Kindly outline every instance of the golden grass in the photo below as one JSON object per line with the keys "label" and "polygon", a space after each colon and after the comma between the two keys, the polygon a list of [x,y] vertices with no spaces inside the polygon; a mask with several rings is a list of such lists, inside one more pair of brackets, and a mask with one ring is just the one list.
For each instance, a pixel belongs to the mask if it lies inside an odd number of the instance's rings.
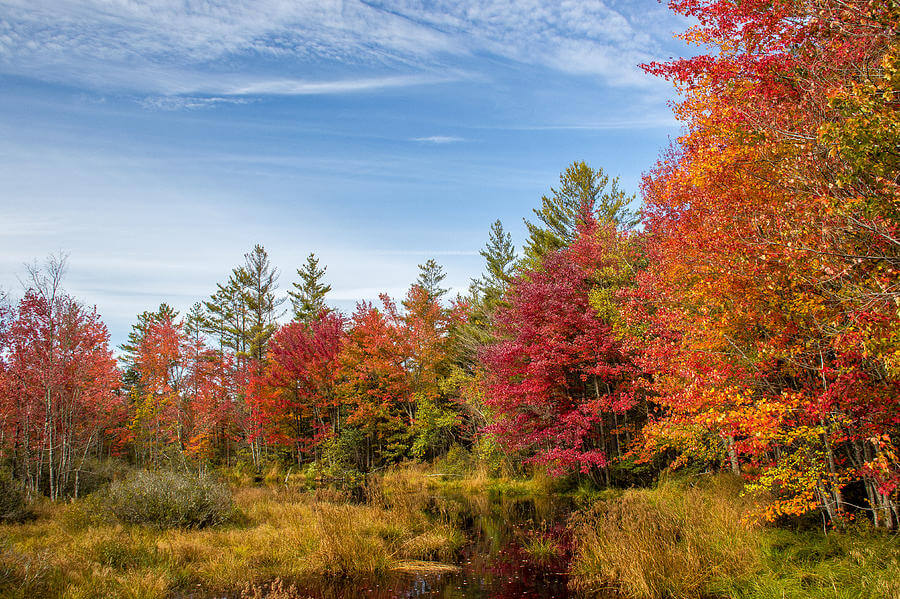
{"label": "golden grass", "polygon": [[555,480],[544,473],[536,471],[530,478],[492,477],[484,467],[478,467],[464,474],[446,473],[434,470],[434,466],[424,463],[407,462],[390,468],[379,477],[375,489],[389,499],[394,499],[404,495],[423,497],[433,496],[439,492],[456,492],[468,495],[493,494],[512,496],[531,496],[548,494],[554,491]]}
{"label": "golden grass", "polygon": [[571,585],[580,590],[617,589],[634,598],[649,599],[703,597],[718,581],[748,578],[761,567],[761,534],[756,526],[745,521],[745,517],[752,509],[749,500],[740,497],[740,480],[721,476],[706,482],[703,488],[663,484],[653,490],[629,490],[619,498],[599,503],[591,510],[576,519],[574,533],[576,552],[571,567]]}
{"label": "golden grass", "polygon": [[437,567],[427,560],[449,560],[462,541],[461,533],[445,522],[435,522],[419,510],[420,504],[409,501],[365,504],[333,503],[309,494],[282,488],[247,488],[236,491],[234,499],[242,514],[236,523],[201,530],[185,529],[158,530],[136,525],[123,525],[105,518],[91,499],[45,509],[34,523],[0,526],[0,596],[11,598],[41,596],[72,599],[102,596],[106,598],[160,599],[180,590],[199,589],[210,592],[240,589],[243,585],[260,585],[276,579],[295,580],[328,575],[357,576],[376,574],[420,562],[426,570]]}

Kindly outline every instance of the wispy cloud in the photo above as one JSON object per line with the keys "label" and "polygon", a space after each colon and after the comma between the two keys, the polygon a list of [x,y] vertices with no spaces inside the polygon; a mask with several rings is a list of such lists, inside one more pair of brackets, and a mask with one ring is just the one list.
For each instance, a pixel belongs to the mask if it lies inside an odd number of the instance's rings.
{"label": "wispy cloud", "polygon": [[367,252],[375,255],[392,256],[428,256],[432,257],[443,256],[474,256],[480,253],[474,250],[427,250],[405,249],[403,250],[367,250]]}
{"label": "wispy cloud", "polygon": [[150,96],[138,100],[139,104],[147,108],[159,110],[187,110],[209,108],[224,104],[247,104],[253,100],[243,98],[239,98],[178,96]]}
{"label": "wispy cloud", "polygon": [[419,75],[379,77],[335,80],[331,81],[314,81],[294,79],[267,80],[222,90],[225,95],[315,95],[348,93],[370,91],[388,88],[413,86],[447,82],[453,79],[448,77],[444,78]]}
{"label": "wispy cloud", "polygon": [[418,137],[412,138],[411,141],[435,144],[445,144],[456,143],[466,141],[465,138],[453,136],[448,136],[434,135],[436,136]]}
{"label": "wispy cloud", "polygon": [[[631,14],[628,1],[613,3],[596,0],[439,0],[428,2],[420,0],[208,0],[204,2],[161,0],[0,0],[0,72],[101,89],[115,89],[161,95],[241,95],[346,93],[416,84],[417,80],[464,64],[485,53],[578,75],[597,76],[615,85],[641,85],[646,82],[635,65],[658,54],[671,21],[657,15]],[[333,73],[338,65],[353,77],[320,80],[311,75]],[[248,81],[251,74],[267,73],[278,76]],[[184,108],[195,108],[202,103],[187,101]],[[638,18],[653,25],[640,27],[635,24]],[[360,78],[360,72],[381,76]]]}
{"label": "wispy cloud", "polygon": [[627,130],[661,128],[672,128],[680,126],[680,122],[669,113],[654,115],[649,115],[644,118],[635,119],[625,118],[618,120],[612,120],[604,122],[592,122],[573,124],[547,124],[495,126],[490,128],[520,131],[604,131]]}

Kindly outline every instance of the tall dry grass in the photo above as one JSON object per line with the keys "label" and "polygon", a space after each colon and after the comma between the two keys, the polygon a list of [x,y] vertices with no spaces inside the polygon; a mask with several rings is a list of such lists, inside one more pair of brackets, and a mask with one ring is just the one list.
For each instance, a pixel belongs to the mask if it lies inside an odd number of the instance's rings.
{"label": "tall dry grass", "polygon": [[283,488],[243,488],[233,494],[240,516],[225,524],[201,529],[157,527],[123,523],[99,512],[103,503],[90,499],[50,507],[33,523],[0,526],[0,597],[34,597],[162,599],[188,590],[212,593],[239,591],[244,585],[262,585],[279,578],[286,581],[332,576],[367,576],[394,569],[429,568],[423,560],[450,559],[464,538],[457,529],[418,510],[416,502],[355,504],[345,501],[339,494],[309,493]]}
{"label": "tall dry grass", "polygon": [[740,495],[741,483],[736,477],[720,476],[704,482],[702,487],[665,483],[652,490],[629,490],[620,497],[599,503],[573,521],[576,549],[571,568],[571,585],[580,590],[617,589],[632,597],[643,599],[684,599],[702,597],[720,581],[747,578],[760,569],[762,538],[758,527],[745,519],[752,509],[751,500]]}

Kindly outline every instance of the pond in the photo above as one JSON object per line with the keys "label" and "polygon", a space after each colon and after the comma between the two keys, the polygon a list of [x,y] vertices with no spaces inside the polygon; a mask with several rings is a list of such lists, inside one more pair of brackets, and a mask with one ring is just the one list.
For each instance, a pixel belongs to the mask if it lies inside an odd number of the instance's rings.
{"label": "pond", "polygon": [[[569,547],[565,524],[571,509],[571,502],[553,495],[525,498],[513,498],[487,495],[465,496],[446,495],[435,498],[435,510],[454,520],[466,532],[467,540],[458,555],[456,564],[460,569],[456,572],[437,574],[396,574],[370,581],[332,581],[326,584],[310,584],[300,587],[301,594],[320,599],[345,599],[366,598],[377,599],[422,598],[462,599],[565,598],[574,596],[567,588],[566,570]],[[551,548],[538,559],[525,547],[537,545]]]}

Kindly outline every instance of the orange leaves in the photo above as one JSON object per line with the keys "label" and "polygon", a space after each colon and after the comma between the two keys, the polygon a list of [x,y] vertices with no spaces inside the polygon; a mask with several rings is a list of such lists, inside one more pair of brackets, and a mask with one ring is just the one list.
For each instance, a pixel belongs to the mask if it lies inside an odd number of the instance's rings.
{"label": "orange leaves", "polygon": [[819,503],[833,515],[841,511],[841,488],[854,478],[870,482],[876,470],[898,471],[891,459],[861,459],[872,433],[898,439],[897,398],[900,394],[896,365],[900,349],[897,274],[900,270],[900,196],[884,180],[896,180],[900,165],[893,150],[900,142],[895,94],[884,95],[897,77],[896,11],[863,7],[862,2],[679,0],[672,7],[700,19],[687,38],[719,45],[717,53],[647,67],[675,82],[685,97],[675,111],[689,131],[644,180],[648,265],[625,320],[651,319],[630,343],[641,349],[642,364],[653,376],[652,388],[666,414],[646,432],[646,442],[702,455],[726,436],[740,460],[760,470],[757,487],[777,493],[777,513],[799,513]]}

